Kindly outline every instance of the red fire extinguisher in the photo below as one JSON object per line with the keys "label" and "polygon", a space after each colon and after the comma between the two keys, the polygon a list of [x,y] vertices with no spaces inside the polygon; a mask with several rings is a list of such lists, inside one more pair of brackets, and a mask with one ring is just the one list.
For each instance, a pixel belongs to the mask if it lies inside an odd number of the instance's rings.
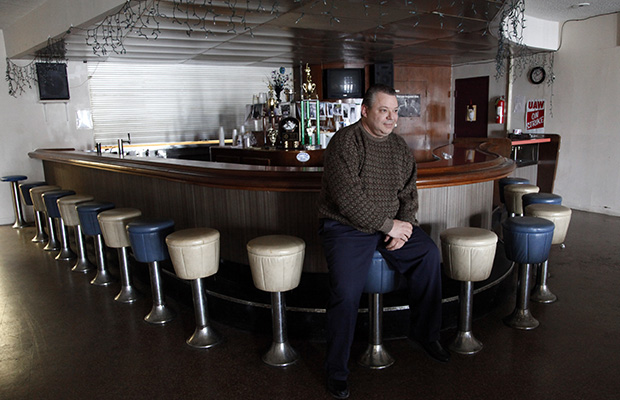
{"label": "red fire extinguisher", "polygon": [[497,99],[497,100],[495,104],[496,108],[496,114],[495,123],[504,123],[505,111],[505,101],[503,96],[502,96]]}

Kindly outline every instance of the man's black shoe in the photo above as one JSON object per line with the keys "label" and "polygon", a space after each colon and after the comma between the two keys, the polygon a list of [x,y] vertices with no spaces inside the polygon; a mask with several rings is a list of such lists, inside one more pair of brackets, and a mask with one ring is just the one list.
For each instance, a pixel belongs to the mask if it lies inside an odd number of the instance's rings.
{"label": "man's black shoe", "polygon": [[439,341],[429,342],[422,342],[414,340],[418,345],[424,349],[429,356],[436,360],[440,362],[448,362],[450,359],[450,353],[445,349],[443,347]]}
{"label": "man's black shoe", "polygon": [[348,385],[346,380],[339,380],[328,378],[327,383],[327,388],[329,392],[334,398],[341,399],[347,399],[349,396],[349,392]]}

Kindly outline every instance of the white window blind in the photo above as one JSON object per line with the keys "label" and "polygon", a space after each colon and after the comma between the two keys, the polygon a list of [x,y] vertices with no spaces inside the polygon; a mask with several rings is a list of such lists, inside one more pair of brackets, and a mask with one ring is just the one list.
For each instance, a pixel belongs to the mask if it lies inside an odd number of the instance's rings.
{"label": "white window blind", "polygon": [[169,64],[133,64],[102,62],[88,65],[95,141],[104,144],[115,144],[118,138],[126,138],[130,132],[132,143],[152,143],[217,139],[220,125],[225,128],[227,138],[232,131],[245,123],[246,104],[251,104],[253,95],[268,91],[267,80],[274,68],[241,66],[221,66]]}

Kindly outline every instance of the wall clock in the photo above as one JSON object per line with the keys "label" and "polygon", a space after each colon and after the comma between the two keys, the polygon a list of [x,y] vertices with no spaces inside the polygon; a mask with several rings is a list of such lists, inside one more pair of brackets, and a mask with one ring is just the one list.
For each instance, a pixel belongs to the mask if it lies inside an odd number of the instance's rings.
{"label": "wall clock", "polygon": [[540,84],[545,81],[546,73],[543,67],[537,66],[539,67],[535,67],[530,70],[529,77],[530,81],[534,84]]}

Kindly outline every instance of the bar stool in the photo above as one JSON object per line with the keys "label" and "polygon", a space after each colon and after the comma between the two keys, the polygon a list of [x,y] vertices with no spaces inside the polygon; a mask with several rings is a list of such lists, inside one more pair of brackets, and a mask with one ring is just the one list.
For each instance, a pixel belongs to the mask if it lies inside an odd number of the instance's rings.
{"label": "bar stool", "polygon": [[506,208],[508,213],[510,217],[514,217],[516,215],[523,216],[522,196],[529,193],[538,193],[540,188],[534,185],[526,184],[512,184],[505,186],[504,191],[504,195],[506,203]]}
{"label": "bar stool", "polygon": [[[525,209],[525,214],[528,216],[543,218],[549,220],[554,223],[555,227],[552,241],[552,245],[558,244],[562,245],[565,239],[571,219],[572,210],[565,206],[554,204],[530,204]],[[547,286],[548,268],[548,260],[546,260],[539,266],[537,277],[536,284],[532,292],[530,299],[537,302],[544,303],[551,303],[557,301],[557,296],[552,293]]]}
{"label": "bar stool", "polygon": [[140,297],[131,284],[131,280],[129,268],[128,248],[131,246],[126,227],[128,223],[136,219],[142,215],[140,210],[132,208],[116,208],[100,212],[97,216],[105,244],[109,247],[117,249],[119,260],[119,264],[121,279],[121,289],[114,300],[123,303],[133,303]]}
{"label": "bar stool", "polygon": [[561,205],[562,201],[562,197],[560,195],[549,193],[545,193],[540,192],[536,193],[527,193],[522,196],[522,206],[524,211],[528,205],[533,204],[552,204]]}
{"label": "bar stool", "polygon": [[114,204],[110,202],[94,202],[87,202],[76,205],[76,209],[79,217],[81,227],[85,235],[93,236],[95,247],[95,251],[97,263],[97,272],[95,277],[91,280],[91,284],[97,286],[107,286],[116,281],[109,272],[107,267],[101,229],[97,217],[100,212],[114,208]]}
{"label": "bar stool", "polygon": [[553,237],[554,225],[551,221],[541,218],[527,216],[510,218],[503,222],[503,235],[506,257],[519,265],[519,279],[516,306],[512,314],[504,318],[504,322],[509,326],[517,329],[530,330],[535,328],[540,324],[531,314],[529,307],[530,277],[531,265],[541,263],[547,260]]}
{"label": "bar stool", "polygon": [[174,220],[136,220],[127,224],[127,230],[135,259],[139,262],[148,263],[152,290],[153,305],[151,310],[144,319],[147,323],[158,325],[162,325],[172,320],[175,315],[174,311],[166,305],[163,293],[161,278],[161,269],[160,262],[170,258],[165,240],[165,238],[174,231]]}
{"label": "bar stool", "polygon": [[[76,258],[76,256],[70,248],[66,228],[60,214],[57,200],[63,197],[76,194],[71,190],[56,190],[54,191],[47,191],[42,194],[42,197],[45,205],[49,223],[50,226],[54,226],[54,220],[56,220],[60,235],[60,243],[56,246],[50,246],[43,249],[45,250],[60,250],[54,259],[64,261]],[[53,235],[50,234],[50,242]]]}
{"label": "bar stool", "polygon": [[498,183],[499,189],[499,197],[502,204],[505,204],[504,188],[508,185],[515,184],[530,184],[530,183],[529,179],[524,178],[512,177],[504,177],[506,178],[501,178]]}
{"label": "bar stool", "polygon": [[165,239],[176,275],[180,278],[191,281],[196,324],[195,332],[185,341],[189,346],[200,348],[209,348],[221,342],[221,337],[210,325],[208,315],[207,299],[203,284],[203,278],[216,274],[219,268],[220,256],[220,234],[217,230],[208,228],[195,228],[178,231],[170,234]]}
{"label": "bar stool", "polygon": [[457,335],[449,347],[453,351],[462,354],[474,354],[482,349],[483,344],[475,338],[472,332],[473,302],[473,282],[484,281],[490,276],[493,266],[498,238],[496,234],[485,229],[470,227],[458,227],[445,230],[440,235],[442,247],[443,269],[445,275],[454,280],[461,281],[461,288],[459,296],[460,310]]}
{"label": "bar stool", "polygon": [[79,204],[94,200],[93,196],[77,194],[63,197],[57,201],[62,220],[65,226],[74,228],[75,239],[77,250],[77,259],[75,264],[72,268],[72,271],[85,273],[94,269],[94,265],[88,260],[84,242],[83,234],[80,223],[79,216],[76,207]]}
{"label": "bar stool", "polygon": [[38,220],[40,229],[32,240],[34,242],[45,242],[49,241],[49,235],[45,231],[45,227],[47,227],[47,231],[53,230],[53,226],[50,228],[46,213],[45,206],[42,196],[45,191],[59,190],[60,186],[50,185],[42,185],[30,189],[30,196],[32,200],[35,214],[35,220]]}
{"label": "bar stool", "polygon": [[11,186],[12,197],[14,213],[15,217],[15,221],[12,227],[16,229],[22,228],[26,226],[23,216],[22,207],[21,201],[19,196],[18,185],[19,182],[27,179],[27,176],[21,175],[8,175],[1,178],[2,182],[10,182]]}
{"label": "bar stool", "polygon": [[367,348],[358,361],[360,365],[373,369],[382,369],[391,366],[395,361],[383,346],[383,294],[391,292],[395,290],[400,286],[402,278],[400,274],[391,267],[386,262],[379,251],[375,251],[364,288],[363,292],[368,294],[369,335]]}
{"label": "bar stool", "polygon": [[260,290],[271,292],[271,301],[273,341],[269,350],[262,356],[262,360],[268,365],[282,367],[296,363],[298,355],[288,342],[285,311],[285,300],[283,292],[296,288],[300,282],[305,252],[305,242],[301,239],[293,236],[283,235],[269,235],[255,238],[247,243],[248,256],[254,284]]}
{"label": "bar stool", "polygon": [[[25,206],[32,206],[32,198],[30,195],[30,190],[34,187],[46,185],[48,184],[45,182],[28,182],[24,183],[19,183],[19,192],[21,199]],[[35,218],[34,222],[38,232],[39,230],[39,221]],[[30,225],[27,221],[26,224]],[[25,216],[24,219],[28,219]]]}

